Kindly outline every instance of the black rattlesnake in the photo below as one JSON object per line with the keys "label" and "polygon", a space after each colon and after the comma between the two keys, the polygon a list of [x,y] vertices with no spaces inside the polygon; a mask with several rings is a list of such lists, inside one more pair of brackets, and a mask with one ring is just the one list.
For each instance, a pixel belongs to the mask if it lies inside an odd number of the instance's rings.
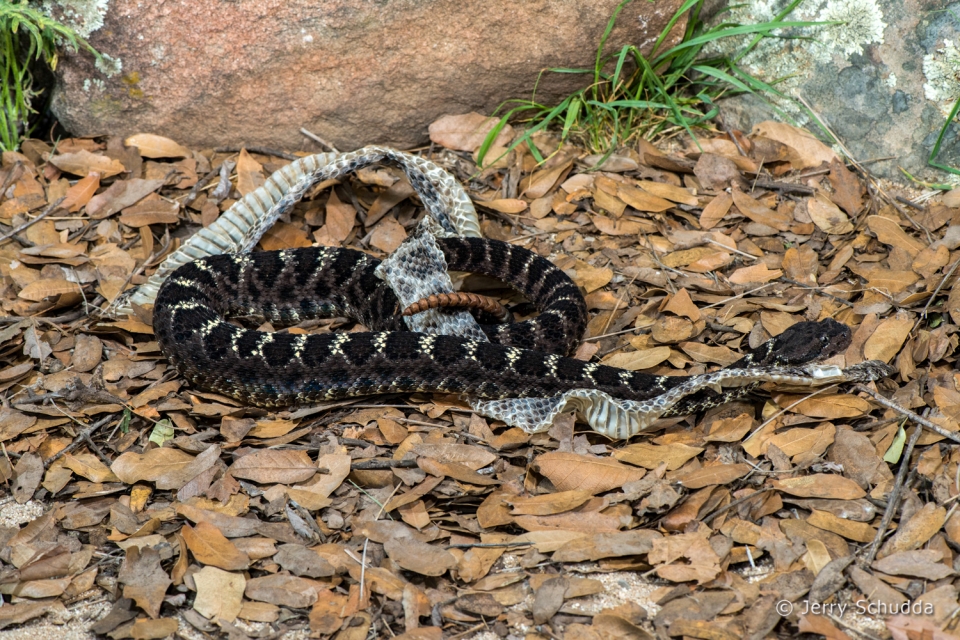
{"label": "black rattlesnake", "polygon": [[[574,408],[596,430],[618,439],[634,435],[662,416],[688,412],[740,396],[763,381],[786,382],[808,387],[838,382],[873,380],[889,373],[889,366],[871,361],[845,370],[801,364],[837,352],[849,339],[849,331],[837,322],[801,323],[724,370],[698,376],[670,377],[641,374],[563,358],[579,340],[585,321],[583,301],[573,285],[547,261],[522,250],[489,241],[442,240],[448,236],[478,237],[480,226],[471,202],[457,181],[437,165],[425,159],[384,147],[370,147],[347,153],[320,154],[299,159],[270,176],[264,186],[246,195],[208,228],[200,230],[164,261],[147,283],[115,300],[110,310],[129,314],[133,304],[151,304],[165,279],[172,278],[156,301],[154,326],[161,348],[178,369],[195,384],[259,405],[273,407],[339,397],[398,391],[430,390],[466,393],[476,411],[533,432],[548,428],[557,412]],[[377,268],[373,258],[345,250],[315,249],[247,254],[267,228],[319,181],[334,179],[378,161],[402,167],[430,215],[421,222],[421,229]],[[452,268],[497,275],[529,297],[543,312],[534,322],[481,329],[468,314],[429,310],[400,324],[397,297],[407,306],[426,296],[453,292],[443,264],[445,255]],[[235,327],[224,319],[230,315],[246,315],[283,323],[333,313],[353,316],[374,331],[366,334],[303,336],[259,333]]]}
{"label": "black rattlesnake", "polygon": [[[684,383],[688,378],[637,373],[564,357],[577,346],[586,324],[586,306],[577,288],[561,270],[531,251],[493,240],[450,238],[437,240],[451,269],[481,273],[506,281],[526,296],[541,313],[534,321],[483,327],[493,343],[406,331],[400,320],[398,302],[390,288],[373,274],[379,261],[349,249],[315,248],[211,257],[182,266],[161,286],[154,313],[154,328],[160,347],[184,376],[199,386],[268,408],[355,396],[417,391],[437,391],[485,398],[548,397],[573,389],[596,389],[627,400],[650,400]],[[741,359],[731,368],[762,367],[781,369],[831,355],[850,344],[850,329],[832,320],[800,323]],[[240,315],[287,326],[311,317],[345,315],[364,323],[372,332],[311,335],[257,332],[230,324],[225,318]],[[742,386],[719,393],[704,391],[687,399],[667,414],[688,412],[742,395]]]}

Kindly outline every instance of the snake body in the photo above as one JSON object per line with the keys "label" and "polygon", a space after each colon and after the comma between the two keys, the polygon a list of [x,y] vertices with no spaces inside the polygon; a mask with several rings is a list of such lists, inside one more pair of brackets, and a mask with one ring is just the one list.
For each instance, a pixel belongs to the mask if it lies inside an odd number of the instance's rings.
{"label": "snake body", "polygon": [[[548,261],[527,250],[494,240],[450,238],[437,240],[452,270],[476,272],[506,280],[527,297],[541,312],[533,321],[483,327],[493,342],[403,331],[397,299],[389,288],[373,274],[379,261],[361,252],[324,247],[211,257],[182,266],[161,287],[154,312],[154,330],[161,348],[180,372],[195,384],[263,407],[277,407],[357,396],[420,391],[458,393],[480,398],[549,397],[574,389],[593,389],[627,400],[649,400],[685,382],[686,378],[638,373],[564,357],[578,344],[586,323],[586,307],[573,281]],[[733,368],[789,366],[832,354],[850,342],[850,331],[843,325],[830,320],[820,323],[802,323],[735,364]],[[241,316],[288,326],[306,319],[337,315],[351,316],[374,331],[367,332],[308,335],[257,331],[230,324],[229,317]],[[739,396],[739,390],[704,394],[699,405]],[[695,409],[692,400],[676,411]]]}
{"label": "snake body", "polygon": [[[850,329],[832,320],[799,323],[723,370],[698,376],[663,376],[627,371],[565,357],[579,343],[587,319],[584,300],[572,282],[549,262],[527,250],[479,238],[479,224],[471,202],[455,179],[430,161],[388,148],[370,147],[346,154],[321,154],[300,159],[273,174],[262,187],[246,195],[210,227],[199,231],[168,257],[146,284],[114,302],[113,310],[129,313],[133,305],[155,303],[153,325],[161,350],[184,376],[199,387],[269,408],[381,393],[432,391],[466,394],[477,411],[531,431],[545,430],[559,411],[573,407],[597,430],[617,439],[634,435],[661,417],[692,412],[738,398],[764,381],[813,386],[834,382],[874,380],[891,372],[888,366],[870,361],[846,370],[800,366],[835,353],[850,343]],[[362,253],[344,249],[317,248],[247,254],[267,228],[316,184],[377,162],[391,163],[403,169],[428,212],[420,229],[382,264]],[[445,268],[497,276],[525,295],[541,312],[534,321],[479,327],[469,315],[431,309],[403,322],[399,310],[427,296],[452,292]],[[232,315],[286,324],[328,315],[347,315],[366,325],[370,332],[308,335],[245,329],[229,322]]]}

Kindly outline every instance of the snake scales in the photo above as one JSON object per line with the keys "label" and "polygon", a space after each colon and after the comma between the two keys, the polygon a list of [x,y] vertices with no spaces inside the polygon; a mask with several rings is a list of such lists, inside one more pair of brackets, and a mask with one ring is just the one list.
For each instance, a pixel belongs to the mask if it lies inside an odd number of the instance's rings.
{"label": "snake scales", "polygon": [[[455,180],[430,162],[388,149],[370,148],[350,154],[311,156],[283,169],[218,220],[222,231],[212,245],[202,230],[171,262],[252,247],[265,229],[315,182],[378,161],[394,162],[404,169],[429,212],[424,224],[440,239],[429,236],[444,268],[485,273],[505,280],[529,298],[542,313],[533,321],[474,329],[443,329],[445,313],[433,309],[441,334],[402,330],[396,290],[405,307],[403,283],[379,281],[385,267],[366,255],[348,250],[321,248],[207,257],[174,270],[175,264],[162,267],[149,286],[166,278],[156,297],[154,329],[161,348],[178,370],[195,384],[260,406],[275,407],[362,395],[416,391],[442,391],[489,399],[473,403],[486,414],[537,430],[568,403],[581,411],[595,428],[614,437],[631,436],[658,417],[689,412],[738,397],[763,380],[809,385],[838,381],[875,379],[889,372],[882,363],[869,363],[844,371],[799,366],[834,353],[849,344],[849,329],[833,321],[799,324],[724,370],[695,377],[670,377],[631,372],[563,357],[579,342],[586,319],[584,302],[574,284],[549,262],[528,251],[495,241],[441,236],[478,235],[475,212]],[[259,332],[230,324],[228,316],[244,316],[286,324],[329,314],[349,315],[373,330],[365,333],[305,335]],[[391,256],[394,272],[411,263],[414,274],[430,249],[415,243]],[[403,276],[418,289],[418,277]]]}

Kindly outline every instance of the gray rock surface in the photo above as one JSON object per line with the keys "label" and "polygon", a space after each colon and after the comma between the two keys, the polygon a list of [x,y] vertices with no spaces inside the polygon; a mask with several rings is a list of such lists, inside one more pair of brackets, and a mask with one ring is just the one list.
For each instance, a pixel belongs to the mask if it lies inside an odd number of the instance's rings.
{"label": "gray rock surface", "polygon": [[[202,3],[167,0],[57,0],[90,34],[90,42],[114,61],[119,71],[110,77],[95,68],[88,56],[67,56],[58,67],[53,110],[63,124],[76,135],[158,133],[192,146],[242,144],[317,149],[297,131],[303,126],[345,150],[376,142],[406,148],[426,142],[428,124],[440,115],[476,111],[489,114],[506,98],[529,98],[541,70],[550,67],[592,68],[597,44],[619,0],[303,0],[210,0]],[[649,46],[680,4],[679,0],[628,3],[608,44],[612,50],[627,42]],[[537,97],[547,102],[586,84],[588,77],[548,73],[541,82]]]}
{"label": "gray rock surface", "polygon": [[[960,94],[960,4],[929,0],[805,0],[788,19],[825,21],[840,20],[845,24],[806,29],[809,40],[768,40],[742,61],[745,70],[769,82],[789,77],[777,87],[792,97],[802,97],[859,161],[893,158],[868,165],[875,174],[900,180],[906,179],[899,167],[927,180],[957,181],[948,174],[927,166],[927,159],[949,111]],[[722,110],[727,126],[749,131],[753,124],[774,117],[782,120],[767,103],[753,96],[741,96],[723,101]],[[770,19],[787,2],[750,0],[732,14],[740,22],[761,22]],[[945,137],[938,162],[960,168],[960,130],[953,124]],[[778,100],[775,105],[826,140],[816,123],[794,103]]]}

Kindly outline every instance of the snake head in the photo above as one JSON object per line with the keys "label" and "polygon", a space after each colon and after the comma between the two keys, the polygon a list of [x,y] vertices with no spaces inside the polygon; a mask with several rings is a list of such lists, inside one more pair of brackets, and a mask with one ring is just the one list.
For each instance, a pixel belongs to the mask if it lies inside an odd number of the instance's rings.
{"label": "snake head", "polygon": [[819,322],[808,321],[794,324],[768,343],[765,353],[757,353],[758,360],[755,364],[777,366],[796,365],[827,358],[844,350],[850,345],[852,338],[850,328],[843,324],[829,318]]}

